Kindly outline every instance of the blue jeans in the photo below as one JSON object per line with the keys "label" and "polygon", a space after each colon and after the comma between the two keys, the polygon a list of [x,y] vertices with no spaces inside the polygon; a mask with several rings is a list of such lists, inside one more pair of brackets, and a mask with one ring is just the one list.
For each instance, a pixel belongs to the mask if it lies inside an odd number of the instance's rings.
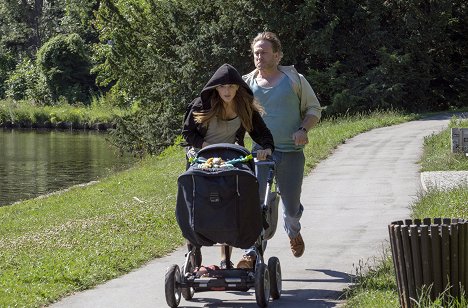
{"label": "blue jeans", "polygon": [[[284,229],[290,238],[295,238],[299,233],[301,229],[300,219],[304,209],[300,201],[305,161],[303,151],[295,152],[284,152],[274,151],[272,156],[276,164],[275,170],[277,189],[281,197],[281,202],[283,210]],[[268,172],[268,167],[259,165],[256,171],[259,184],[260,201],[263,205],[265,195],[266,183]]]}
{"label": "blue jeans", "polygon": [[[284,228],[290,239],[295,238],[299,233],[301,229],[300,219],[304,209],[300,201],[305,161],[305,157],[303,151],[295,152],[284,152],[274,151],[272,156],[276,164],[275,171],[277,189],[281,197],[281,202],[283,210],[283,216]],[[265,201],[266,185],[269,170],[268,166],[260,165],[256,167],[256,173],[259,184],[260,202],[262,205]],[[244,251],[244,255],[255,255],[255,248],[253,247]]]}

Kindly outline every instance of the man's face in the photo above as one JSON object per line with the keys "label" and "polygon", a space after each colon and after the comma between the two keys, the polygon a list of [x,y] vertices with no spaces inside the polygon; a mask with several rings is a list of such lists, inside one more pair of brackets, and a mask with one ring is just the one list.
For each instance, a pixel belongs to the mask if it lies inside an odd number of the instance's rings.
{"label": "man's face", "polygon": [[270,70],[275,68],[279,64],[280,58],[279,52],[274,52],[272,46],[271,42],[264,40],[260,40],[255,43],[253,47],[254,63],[256,68],[260,70]]}

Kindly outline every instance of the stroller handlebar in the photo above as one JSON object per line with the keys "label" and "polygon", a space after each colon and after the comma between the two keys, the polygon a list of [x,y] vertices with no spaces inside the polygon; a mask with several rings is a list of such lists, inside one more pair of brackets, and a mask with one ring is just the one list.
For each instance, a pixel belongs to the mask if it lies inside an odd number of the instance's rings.
{"label": "stroller handlebar", "polygon": [[265,160],[258,160],[257,157],[257,152],[255,151],[250,152],[255,159],[255,165],[266,165],[274,167],[275,165],[275,163],[272,156],[268,154]]}

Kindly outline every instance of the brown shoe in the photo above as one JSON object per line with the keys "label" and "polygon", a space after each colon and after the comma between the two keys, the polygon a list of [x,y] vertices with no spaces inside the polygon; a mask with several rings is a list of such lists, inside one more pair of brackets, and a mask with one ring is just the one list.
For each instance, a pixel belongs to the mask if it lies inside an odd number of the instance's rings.
{"label": "brown shoe", "polygon": [[290,244],[291,250],[294,256],[297,257],[297,258],[302,256],[304,252],[305,248],[305,246],[304,242],[300,233],[295,237],[296,238],[290,239]]}
{"label": "brown shoe", "polygon": [[254,268],[255,260],[256,262],[256,257],[254,256],[244,255],[237,265],[237,268],[248,269]]}

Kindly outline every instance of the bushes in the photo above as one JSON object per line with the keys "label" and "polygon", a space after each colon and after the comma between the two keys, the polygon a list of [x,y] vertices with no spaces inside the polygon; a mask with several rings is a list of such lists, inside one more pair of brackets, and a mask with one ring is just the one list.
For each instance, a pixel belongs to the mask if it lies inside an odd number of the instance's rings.
{"label": "bushes", "polygon": [[34,64],[30,59],[26,58],[17,64],[16,69],[11,73],[6,81],[6,97],[16,100],[30,99],[39,104],[45,104],[50,102],[51,96],[46,84],[44,77],[38,70]]}
{"label": "bushes", "polygon": [[141,157],[146,154],[159,154],[167,147],[173,144],[174,137],[180,134],[182,120],[182,116],[175,116],[176,112],[170,104],[164,108],[156,106],[148,106],[137,111],[136,113],[116,118],[116,128],[110,131],[111,141],[120,148],[133,154]]}
{"label": "bushes", "polygon": [[45,76],[45,80],[51,94],[52,100],[56,101],[62,98],[68,102],[78,102],[89,103],[92,92],[95,88],[95,78],[90,74],[91,64],[88,48],[78,34],[63,35],[59,34],[51,39],[42,46],[38,52],[36,63],[41,72]]}

